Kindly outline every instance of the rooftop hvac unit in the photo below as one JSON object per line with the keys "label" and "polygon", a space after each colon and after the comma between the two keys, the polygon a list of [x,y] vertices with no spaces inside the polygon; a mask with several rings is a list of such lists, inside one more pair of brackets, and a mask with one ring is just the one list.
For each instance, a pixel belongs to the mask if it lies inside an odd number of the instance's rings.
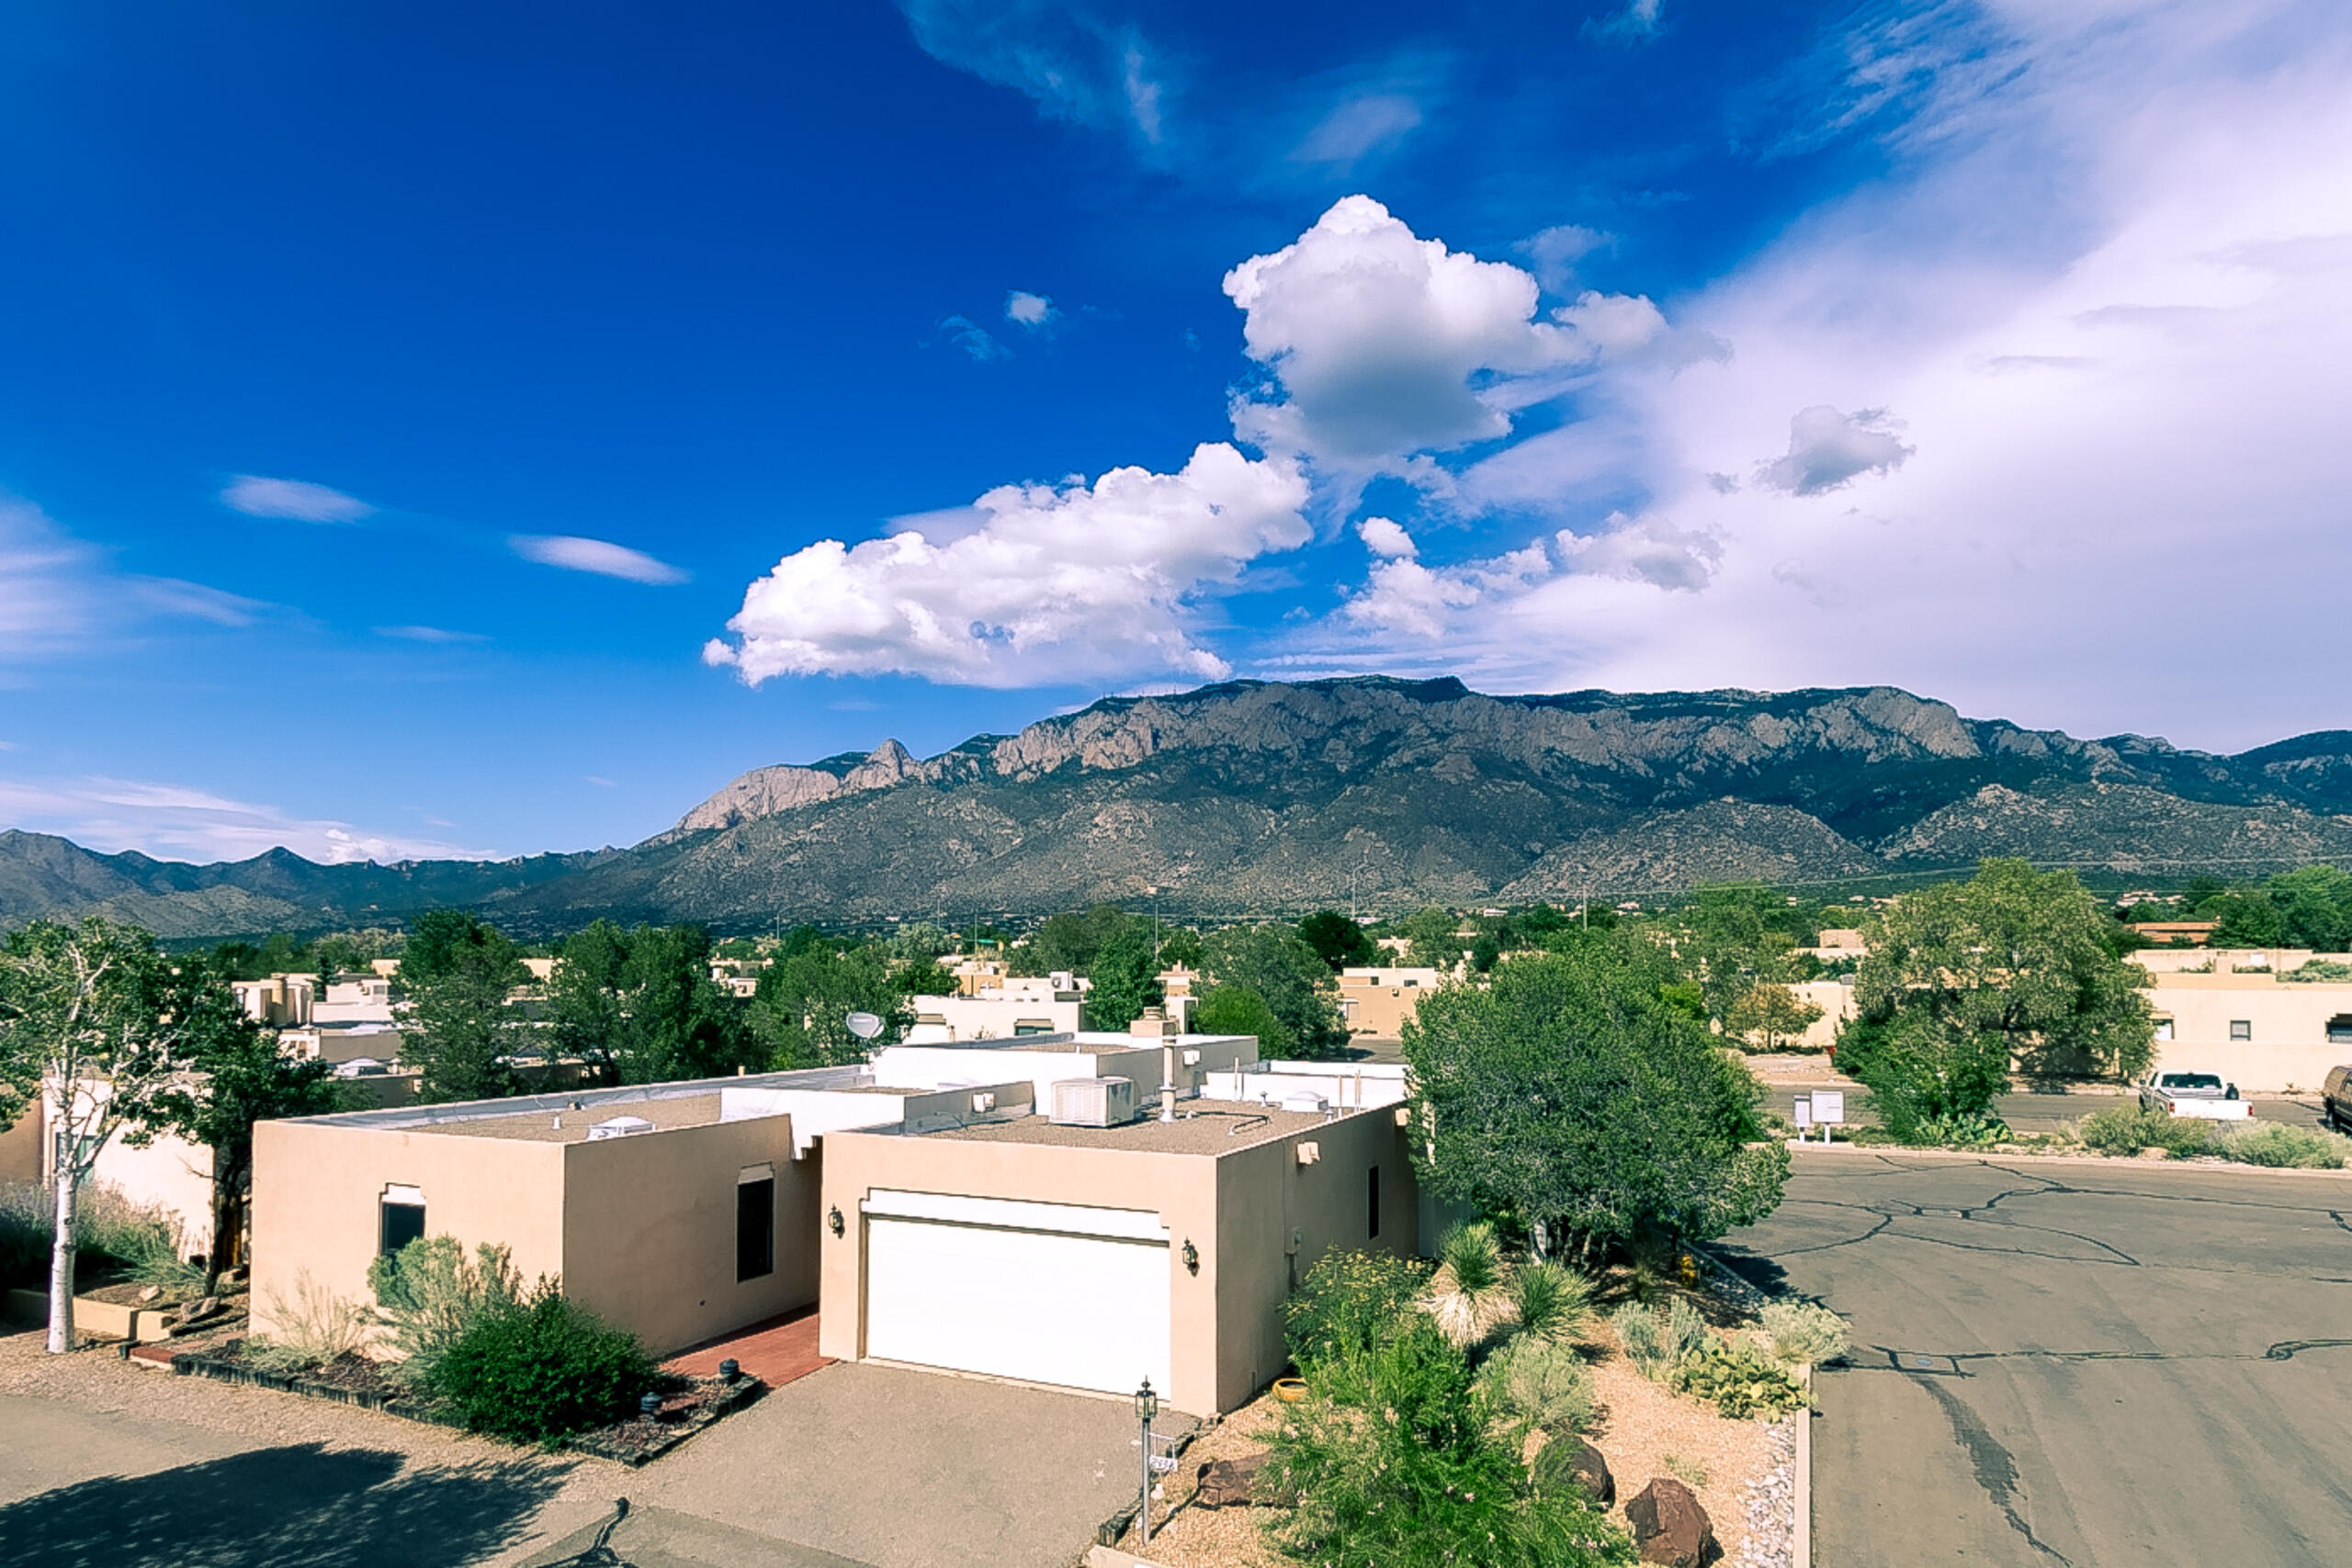
{"label": "rooftop hvac unit", "polygon": [[649,1133],[654,1130],[654,1125],[650,1121],[636,1116],[621,1115],[594,1124],[588,1129],[587,1137],[589,1141],[598,1141]]}
{"label": "rooftop hvac unit", "polygon": [[1310,1092],[1295,1092],[1283,1096],[1281,1106],[1287,1111],[1313,1114],[1321,1114],[1329,1109],[1327,1101],[1322,1096]]}
{"label": "rooftop hvac unit", "polygon": [[1058,1080],[1052,1085],[1052,1123],[1063,1125],[1105,1127],[1123,1125],[1136,1118],[1136,1091],[1133,1080],[1124,1077]]}

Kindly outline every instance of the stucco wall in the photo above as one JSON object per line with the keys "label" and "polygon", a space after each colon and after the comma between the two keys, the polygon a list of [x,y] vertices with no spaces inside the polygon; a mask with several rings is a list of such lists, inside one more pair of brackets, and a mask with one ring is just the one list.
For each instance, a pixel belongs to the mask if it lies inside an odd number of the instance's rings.
{"label": "stucco wall", "polygon": [[289,1121],[257,1124],[252,1218],[254,1326],[268,1333],[277,1320],[278,1302],[293,1303],[297,1282],[305,1274],[339,1296],[368,1303],[367,1269],[379,1251],[379,1204],[388,1184],[418,1186],[425,1198],[427,1235],[450,1235],[470,1253],[480,1243],[505,1244],[524,1279],[563,1272],[563,1145]]}
{"label": "stucco wall", "polygon": [[[2148,996],[2157,1020],[2171,1020],[2171,1039],[2156,1043],[2159,1069],[2217,1072],[2247,1093],[2317,1089],[2332,1066],[2352,1062],[2352,1043],[2330,1043],[2325,1036],[2330,1020],[2352,1017],[2352,984],[2281,982],[2257,974],[2176,974],[2162,976]],[[2232,1040],[2230,1025],[2235,1020],[2251,1025],[2251,1041]]]}
{"label": "stucco wall", "polygon": [[[654,1352],[662,1355],[817,1300],[815,1231],[819,1185],[815,1157],[794,1161],[790,1117],[772,1116],[563,1145],[563,1252],[565,1292],[594,1312],[639,1334]],[[772,1164],[776,1183],[775,1271],[756,1280],[737,1282],[737,1183],[742,1167]]]}
{"label": "stucco wall", "polygon": [[[1284,1363],[1279,1308],[1294,1280],[1331,1247],[1381,1247],[1409,1254],[1416,1247],[1419,1201],[1406,1145],[1392,1108],[1383,1107],[1216,1156],[1003,1142],[841,1133],[825,1137],[822,1210],[837,1207],[844,1217],[844,1235],[820,1235],[823,1266],[820,1348],[828,1356],[851,1360],[864,1355],[863,1199],[876,1189],[1127,1209],[1156,1213],[1170,1234],[1171,1406],[1201,1415],[1237,1409],[1280,1372]],[[1367,1238],[1368,1169],[1376,1164],[1382,1172],[1382,1234]],[[1311,1140],[1320,1147],[1317,1164],[1299,1167],[1295,1145]],[[1197,1276],[1185,1269],[1182,1249],[1189,1239],[1201,1255]],[[955,1311],[952,1295],[937,1308]]]}
{"label": "stucco wall", "polygon": [[145,1147],[132,1146],[119,1131],[101,1151],[92,1169],[92,1183],[112,1188],[138,1207],[164,1212],[177,1227],[179,1248],[183,1256],[209,1255],[212,1246],[211,1151],[172,1135],[160,1136]]}
{"label": "stucco wall", "polygon": [[42,1105],[36,1096],[10,1127],[0,1134],[0,1182],[39,1182],[42,1174],[45,1122]]}

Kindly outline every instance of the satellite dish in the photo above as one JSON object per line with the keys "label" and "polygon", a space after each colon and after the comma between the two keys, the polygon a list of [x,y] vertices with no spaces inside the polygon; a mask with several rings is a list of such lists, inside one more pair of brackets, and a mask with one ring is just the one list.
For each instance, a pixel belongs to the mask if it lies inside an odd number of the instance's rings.
{"label": "satellite dish", "polygon": [[884,1021],[878,1016],[870,1012],[854,1011],[847,1015],[845,1021],[847,1029],[859,1039],[870,1041],[877,1037],[884,1028]]}

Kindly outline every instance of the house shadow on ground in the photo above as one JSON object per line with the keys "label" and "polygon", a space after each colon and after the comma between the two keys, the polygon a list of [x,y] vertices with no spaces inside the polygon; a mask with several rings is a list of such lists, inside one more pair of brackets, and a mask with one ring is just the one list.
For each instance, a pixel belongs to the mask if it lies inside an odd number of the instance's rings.
{"label": "house shadow on ground", "polygon": [[332,1450],[315,1443],[260,1450],[133,1477],[105,1477],[62,1487],[0,1508],[0,1564],[68,1568],[453,1568],[478,1562],[521,1539],[537,1511],[560,1486],[567,1467],[531,1458],[403,1471],[403,1456],[377,1450]]}

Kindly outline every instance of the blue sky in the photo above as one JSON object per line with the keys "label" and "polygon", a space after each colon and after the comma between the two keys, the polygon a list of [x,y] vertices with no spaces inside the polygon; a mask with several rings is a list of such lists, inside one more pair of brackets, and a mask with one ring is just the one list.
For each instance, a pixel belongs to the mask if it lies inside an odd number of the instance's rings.
{"label": "blue sky", "polygon": [[97,1],[12,18],[0,106],[0,822],[180,858],[508,853],[637,840],[744,768],[900,739],[922,753],[1095,698],[1225,676],[1450,672],[1495,691],[1895,683],[2018,721],[2229,750],[2352,721],[2342,682],[2352,254],[2352,19],[2328,4],[1575,5],[1086,6],[910,1],[813,6],[164,6]]}

